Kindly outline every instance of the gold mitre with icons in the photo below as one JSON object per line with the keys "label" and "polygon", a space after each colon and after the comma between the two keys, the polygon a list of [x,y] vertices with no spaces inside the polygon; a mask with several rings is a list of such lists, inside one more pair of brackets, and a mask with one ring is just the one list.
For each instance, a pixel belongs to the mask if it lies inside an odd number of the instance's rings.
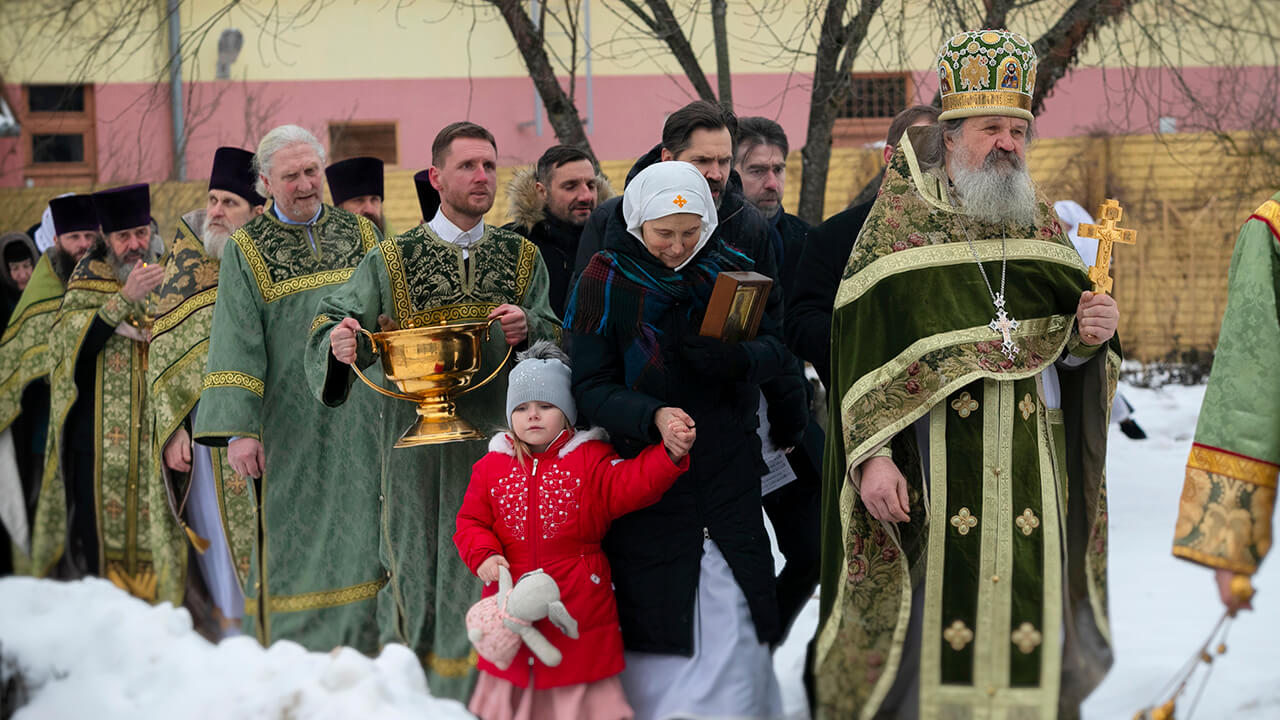
{"label": "gold mitre with icons", "polygon": [[984,115],[1002,115],[1032,120],[1031,106],[1035,86],[1037,58],[1032,46],[1024,37],[1006,30],[978,30],[959,33],[948,40],[942,47],[937,59],[942,109],[940,121]]}

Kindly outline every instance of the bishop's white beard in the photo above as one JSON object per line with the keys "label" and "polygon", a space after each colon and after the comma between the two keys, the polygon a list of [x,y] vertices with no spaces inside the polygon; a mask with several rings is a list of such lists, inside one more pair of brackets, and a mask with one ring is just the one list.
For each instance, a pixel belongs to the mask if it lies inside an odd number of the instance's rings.
{"label": "bishop's white beard", "polygon": [[1024,161],[1015,153],[993,149],[983,161],[981,166],[976,168],[965,150],[960,148],[951,167],[952,180],[966,213],[985,221],[993,223],[1011,222],[1020,225],[1034,225],[1037,218],[1035,190]]}
{"label": "bishop's white beard", "polygon": [[230,236],[231,232],[221,229],[223,228],[211,226],[210,222],[210,218],[206,216],[202,230],[201,239],[207,254],[215,258],[220,259],[226,243]]}

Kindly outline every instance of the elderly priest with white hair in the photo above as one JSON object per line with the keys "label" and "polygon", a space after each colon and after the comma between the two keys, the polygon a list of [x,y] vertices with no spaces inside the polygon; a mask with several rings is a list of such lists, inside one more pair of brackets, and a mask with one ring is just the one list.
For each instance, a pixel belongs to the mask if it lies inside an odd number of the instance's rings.
{"label": "elderly priest with white hair", "polygon": [[246,587],[245,628],[265,644],[286,638],[318,652],[345,645],[369,654],[379,650],[375,597],[389,577],[378,558],[379,449],[370,432],[362,431],[379,413],[375,393],[357,391],[343,407],[328,408],[313,398],[307,387],[301,360],[318,299],[348,279],[366,252],[379,241],[379,233],[370,221],[322,202],[325,152],[316,138],[302,127],[287,125],[270,130],[262,139],[254,156],[258,194],[271,198],[267,209],[234,232],[222,253],[207,365],[192,437],[200,444],[226,447],[235,482],[247,478],[259,500],[257,542]]}
{"label": "elderly priest with white hair", "polygon": [[846,265],[832,317],[831,423],[824,476],[821,623],[813,654],[819,718],[1009,717],[1044,720],[1079,717],[1079,704],[1104,676],[1112,661],[1107,615],[1105,454],[1107,415],[1119,368],[1118,309],[1110,296],[1092,293],[1083,263],[1027,174],[1025,151],[1032,135],[1036,58],[1028,41],[1009,31],[982,30],[962,33],[947,41],[937,59],[943,109],[938,126],[911,128],[890,160],[882,188]]}

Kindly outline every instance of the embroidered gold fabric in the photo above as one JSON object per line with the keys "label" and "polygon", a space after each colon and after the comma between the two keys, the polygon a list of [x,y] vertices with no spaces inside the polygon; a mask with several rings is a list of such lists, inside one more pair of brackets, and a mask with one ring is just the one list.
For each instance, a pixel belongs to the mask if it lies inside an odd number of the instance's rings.
{"label": "embroidered gold fabric", "polygon": [[430,652],[423,658],[423,662],[430,671],[443,677],[465,677],[477,666],[478,654],[473,648],[467,656],[459,658],[442,658]]}
{"label": "embroidered gold fabric", "polygon": [[153,327],[153,336],[163,333],[179,325],[197,310],[215,302],[217,297],[217,288],[213,287],[193,295],[185,300],[173,310],[158,317]]}
{"label": "embroidered gold fabric", "polygon": [[261,397],[265,389],[264,381],[249,374],[236,371],[218,371],[206,374],[202,384],[202,390],[217,387],[238,387],[252,392]]}
{"label": "embroidered gold fabric", "polygon": [[970,510],[966,507],[962,507],[955,516],[951,517],[950,524],[955,527],[960,535],[967,535],[970,530],[978,525],[978,518],[971,514]]}
{"label": "embroidered gold fabric", "polygon": [[968,418],[972,412],[977,410],[980,406],[977,400],[972,398],[968,392],[964,392],[955,400],[951,404],[952,408],[957,411],[958,415],[962,418]]}
{"label": "embroidered gold fabric", "polygon": [[1040,632],[1036,630],[1032,624],[1028,622],[1024,622],[1011,634],[1011,640],[1018,650],[1024,654],[1028,654],[1035,650],[1042,642],[1042,637]]}
{"label": "embroidered gold fabric", "polygon": [[268,612],[275,613],[304,611],[339,606],[373,598],[386,583],[386,577],[373,581],[334,590],[322,591],[296,595],[275,595],[268,598],[267,606]]}
{"label": "embroidered gold fabric", "polygon": [[973,639],[975,634],[971,631],[962,620],[956,620],[943,632],[943,636],[953,650],[958,651],[963,650]]}

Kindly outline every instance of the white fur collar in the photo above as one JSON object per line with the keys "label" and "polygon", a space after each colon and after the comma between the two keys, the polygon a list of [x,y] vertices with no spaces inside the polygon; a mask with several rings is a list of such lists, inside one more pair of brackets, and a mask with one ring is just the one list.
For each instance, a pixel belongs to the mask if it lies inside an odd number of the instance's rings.
{"label": "white fur collar", "polygon": [[[587,430],[577,431],[573,435],[558,452],[558,457],[562,458],[588,441],[598,440],[607,442],[609,438],[607,433],[603,428],[593,427]],[[489,451],[501,453],[513,457],[515,453],[509,432],[498,432],[493,435],[489,444]]]}

